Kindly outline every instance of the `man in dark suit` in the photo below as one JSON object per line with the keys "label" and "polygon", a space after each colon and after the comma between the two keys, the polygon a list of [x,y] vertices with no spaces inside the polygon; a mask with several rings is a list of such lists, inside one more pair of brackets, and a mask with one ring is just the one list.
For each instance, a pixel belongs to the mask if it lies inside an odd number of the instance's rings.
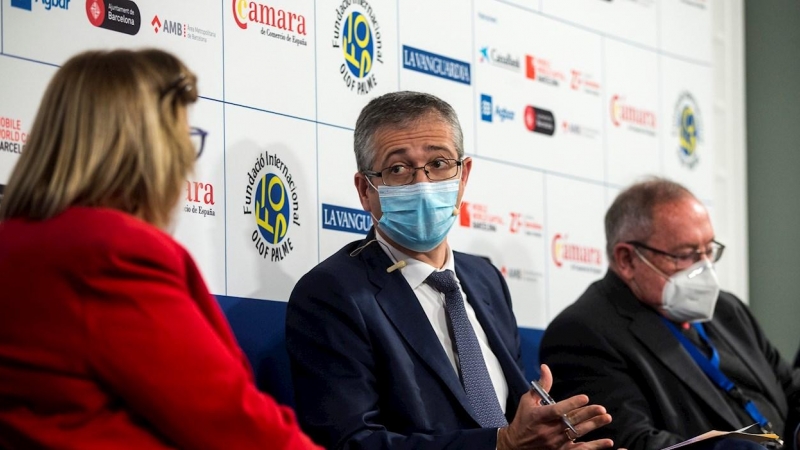
{"label": "man in dark suit", "polygon": [[620,193],[607,212],[605,222],[609,270],[604,279],[596,282],[572,305],[565,309],[547,328],[541,346],[541,358],[557,373],[553,389],[558,397],[581,391],[608,408],[615,422],[589,436],[612,436],[617,444],[633,450],[660,449],[713,429],[728,431],[759,423],[752,431],[773,431],[786,439],[788,448],[794,448],[800,405],[800,371],[791,368],[768,341],[746,306],[732,294],[720,291],[713,265],[721,256],[724,246],[716,241],[706,208],[686,188],[665,179],[655,178],[634,185]]}
{"label": "man in dark suit", "polygon": [[[518,332],[506,284],[498,270],[484,259],[452,251],[445,238],[455,219],[473,161],[464,155],[462,133],[455,112],[448,104],[429,94],[398,92],[374,99],[362,110],[353,135],[358,171],[353,179],[363,208],[371,214],[376,225],[364,240],[351,243],[310,271],[297,283],[288,303],[286,332],[299,420],[306,431],[318,442],[331,449],[460,449],[571,448],[576,435],[562,423],[566,416],[579,436],[611,421],[602,406],[587,406],[588,397],[581,395],[544,407],[523,376]],[[577,445],[585,450],[612,446],[609,439]],[[548,390],[552,380],[549,370],[542,366],[542,382]]]}

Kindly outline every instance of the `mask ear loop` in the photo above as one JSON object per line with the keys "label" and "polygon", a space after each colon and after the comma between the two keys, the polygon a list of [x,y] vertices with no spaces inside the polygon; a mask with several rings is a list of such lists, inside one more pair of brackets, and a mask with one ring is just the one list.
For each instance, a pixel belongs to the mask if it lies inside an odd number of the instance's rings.
{"label": "mask ear loop", "polygon": [[658,274],[664,278],[668,281],[670,281],[670,277],[665,274],[641,254],[636,246],[634,246],[633,245],[634,251],[637,255],[644,263]]}

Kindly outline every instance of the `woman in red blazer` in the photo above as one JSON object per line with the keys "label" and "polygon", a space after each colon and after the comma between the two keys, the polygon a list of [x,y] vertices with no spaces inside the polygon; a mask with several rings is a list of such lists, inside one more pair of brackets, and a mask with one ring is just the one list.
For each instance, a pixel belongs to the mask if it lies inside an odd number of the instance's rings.
{"label": "woman in red blazer", "polygon": [[318,449],[300,430],[292,412],[257,390],[249,367],[225,319],[187,251],[162,230],[168,227],[182,187],[198,153],[191,141],[186,109],[197,97],[195,76],[175,57],[159,50],[90,52],[73,57],[56,73],[44,96],[26,146],[9,181],[0,211],[0,448],[158,449],[169,448],[204,449]]}

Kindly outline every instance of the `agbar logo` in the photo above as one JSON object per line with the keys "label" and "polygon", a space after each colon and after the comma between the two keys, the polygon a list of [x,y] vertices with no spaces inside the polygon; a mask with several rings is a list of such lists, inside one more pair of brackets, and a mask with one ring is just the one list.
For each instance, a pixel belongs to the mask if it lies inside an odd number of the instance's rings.
{"label": "agbar logo", "polygon": [[233,13],[234,19],[238,27],[244,29],[248,29],[248,22],[252,22],[302,35],[306,35],[306,18],[300,14],[252,1],[242,0],[232,0]]}

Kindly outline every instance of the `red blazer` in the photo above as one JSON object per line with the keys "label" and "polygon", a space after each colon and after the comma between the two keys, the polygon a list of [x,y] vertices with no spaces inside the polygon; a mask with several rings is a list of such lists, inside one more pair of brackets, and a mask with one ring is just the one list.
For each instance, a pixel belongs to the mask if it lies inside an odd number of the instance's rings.
{"label": "red blazer", "polygon": [[74,207],[54,218],[43,221],[10,220],[0,224],[0,448],[160,449],[167,448],[206,449],[318,449],[299,429],[293,412],[257,390],[248,364],[214,298],[209,293],[192,258],[184,248],[162,231],[129,215],[110,209]]}

